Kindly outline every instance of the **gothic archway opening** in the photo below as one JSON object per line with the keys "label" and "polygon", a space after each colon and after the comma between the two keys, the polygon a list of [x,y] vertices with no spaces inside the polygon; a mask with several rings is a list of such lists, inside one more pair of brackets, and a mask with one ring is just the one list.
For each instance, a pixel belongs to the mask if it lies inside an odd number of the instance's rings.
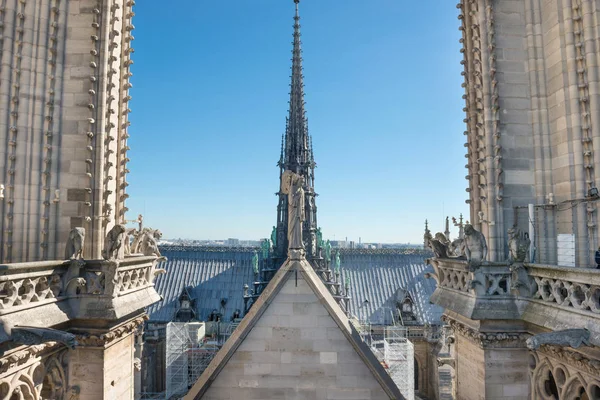
{"label": "gothic archway opening", "polygon": [[420,390],[419,385],[419,365],[417,360],[415,356],[414,361],[414,389],[415,391],[419,391]]}
{"label": "gothic archway opening", "polygon": [[548,371],[548,374],[546,379],[544,382],[544,386],[545,394],[551,398],[557,400],[559,400],[559,393],[555,378],[554,377],[551,371]]}
{"label": "gothic archway opening", "polygon": [[600,399],[600,386],[596,385],[592,385],[590,391],[590,395],[592,399]]}
{"label": "gothic archway opening", "polygon": [[576,398],[575,396],[575,400],[590,400],[590,398],[583,387],[580,387],[577,392],[578,394]]}

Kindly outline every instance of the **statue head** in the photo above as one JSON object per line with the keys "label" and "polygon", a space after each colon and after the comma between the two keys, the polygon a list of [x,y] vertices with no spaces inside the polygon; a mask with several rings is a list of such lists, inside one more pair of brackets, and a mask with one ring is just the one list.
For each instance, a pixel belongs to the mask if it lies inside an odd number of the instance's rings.
{"label": "statue head", "polygon": [[440,232],[439,232],[435,234],[435,239],[441,242],[441,243],[445,243],[449,241],[448,240],[444,234]]}
{"label": "statue head", "polygon": [[467,235],[472,235],[475,231],[474,227],[470,224],[466,224],[464,227],[464,234]]}
{"label": "statue head", "polygon": [[115,225],[111,231],[113,231],[117,234],[121,234],[126,232],[126,228],[124,225],[119,224]]}

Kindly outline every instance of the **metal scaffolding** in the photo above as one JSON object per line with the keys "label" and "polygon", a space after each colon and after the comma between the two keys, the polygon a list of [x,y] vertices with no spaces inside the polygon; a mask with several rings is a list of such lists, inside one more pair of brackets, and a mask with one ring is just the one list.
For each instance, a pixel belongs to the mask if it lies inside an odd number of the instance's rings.
{"label": "metal scaffolding", "polygon": [[370,346],[371,350],[388,373],[406,399],[411,400],[415,400],[414,383],[414,346],[407,337],[407,328],[399,326],[391,326],[383,328],[383,335],[373,333],[371,324],[364,324],[360,327],[359,332],[363,340]]}
{"label": "metal scaffolding", "polygon": [[184,395],[200,376],[215,355],[219,348],[216,343],[206,341],[204,323],[195,322],[187,323],[182,323],[172,322],[167,325],[166,334],[166,383],[165,400],[176,399]]}
{"label": "metal scaffolding", "polygon": [[414,346],[406,336],[406,329],[398,327],[386,327],[384,333],[384,356],[385,366],[389,374],[407,400],[414,400]]}

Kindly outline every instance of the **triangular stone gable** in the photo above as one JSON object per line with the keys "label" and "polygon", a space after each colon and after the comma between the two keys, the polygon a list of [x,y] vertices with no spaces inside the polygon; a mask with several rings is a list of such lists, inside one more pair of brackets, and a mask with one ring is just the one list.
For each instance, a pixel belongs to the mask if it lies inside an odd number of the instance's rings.
{"label": "triangular stone gable", "polygon": [[397,399],[403,398],[397,388],[365,344],[358,337],[332,296],[306,261],[288,261],[278,272],[229,340],[191,390],[186,399],[224,400],[233,399]]}

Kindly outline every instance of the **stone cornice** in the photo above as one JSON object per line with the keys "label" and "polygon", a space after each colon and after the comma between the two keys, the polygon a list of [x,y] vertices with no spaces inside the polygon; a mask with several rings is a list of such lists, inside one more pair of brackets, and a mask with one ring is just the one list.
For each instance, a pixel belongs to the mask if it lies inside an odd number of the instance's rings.
{"label": "stone cornice", "polygon": [[117,340],[130,334],[135,331],[148,319],[148,315],[143,315],[127,322],[108,332],[99,334],[79,334],[75,336],[79,346],[92,347],[104,347]]}
{"label": "stone cornice", "polygon": [[530,335],[523,332],[481,332],[462,323],[444,316],[442,320],[448,323],[453,331],[454,332],[459,334],[463,337],[482,348],[526,348],[526,340]]}

